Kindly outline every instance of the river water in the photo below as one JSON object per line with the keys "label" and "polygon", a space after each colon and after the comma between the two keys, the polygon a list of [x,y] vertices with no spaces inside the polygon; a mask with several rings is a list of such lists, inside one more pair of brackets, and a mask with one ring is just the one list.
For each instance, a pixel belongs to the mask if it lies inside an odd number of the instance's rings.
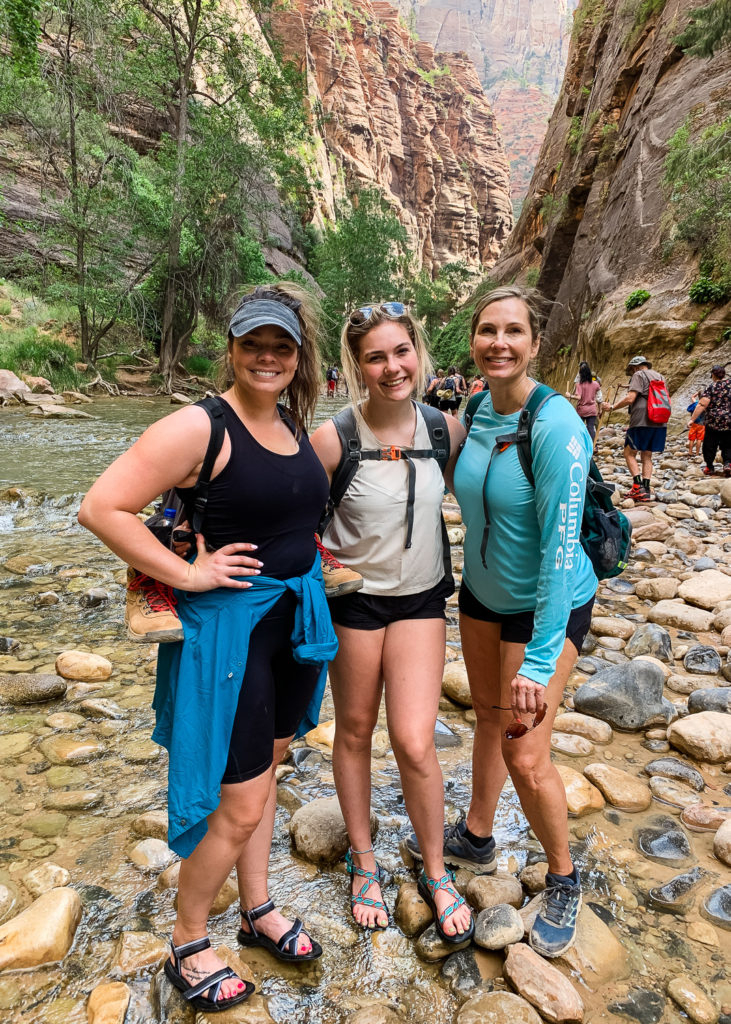
{"label": "river water", "polygon": [[[92,738],[103,746],[97,759],[81,766],[50,766],[37,744],[60,728],[48,714],[75,711],[73,696],[49,705],[6,709],[0,721],[0,740],[19,733],[31,737],[20,753],[0,758],[0,884],[9,894],[0,908],[0,923],[32,902],[20,879],[32,868],[49,860],[67,869],[83,901],[84,915],[72,949],[61,965],[0,974],[0,1008],[9,1020],[37,1024],[80,1024],[86,1020],[87,995],[99,982],[122,976],[133,990],[126,1024],[158,1020],[150,994],[150,967],[131,972],[119,966],[119,935],[140,932],[151,940],[168,936],[174,919],[173,890],[160,890],[155,875],[136,868],[127,854],[137,840],[130,825],[142,811],[165,809],[166,754],[150,742],[156,648],[130,644],[123,629],[124,566],[74,519],[83,492],[104,467],[171,406],[159,398],[100,400],[86,407],[93,419],[35,419],[19,409],[0,409],[0,636],[19,641],[20,647],[0,657],[0,670],[53,672],[56,655],[68,649],[91,650],[112,660],[114,675],[92,696],[109,698],[122,710],[119,719],[83,719],[72,728],[75,739]],[[270,1016],[278,1024],[342,1024],[358,1009],[373,1003],[396,1010],[398,1019],[416,1024],[455,1024],[462,999],[438,965],[424,963],[397,927],[373,934],[355,929],[347,908],[347,880],[341,869],[321,870],[293,855],[286,827],[292,810],[314,797],[335,794],[330,759],[327,750],[315,752],[281,786],[271,870],[271,894],[277,903],[301,915],[326,950],[322,960],[306,969],[280,965],[263,952],[245,951]],[[661,808],[654,804],[646,815],[623,814],[611,809],[572,822],[572,847],[590,890],[589,904],[614,930],[629,954],[624,975],[601,984],[573,971],[590,1021],[621,1019],[606,1010],[610,1000],[626,994],[629,982],[651,989],[669,977],[687,973],[731,1005],[731,986],[723,980],[728,932],[714,945],[688,941],[687,921],[647,906],[647,888],[678,873],[676,869],[632,856],[634,831]],[[378,854],[391,877],[384,894],[392,909],[400,883],[414,879],[399,857],[399,844],[409,829],[392,752],[374,759],[373,805],[379,819]],[[469,802],[472,727],[468,715],[445,697],[439,710],[446,746],[440,749],[449,818]],[[509,784],[501,800],[496,829],[500,871],[515,873],[542,857]],[[47,810],[53,793],[88,788],[102,795],[96,807],[61,814]],[[639,747],[640,737],[615,735],[608,757],[636,770],[652,756]],[[210,922],[213,942],[236,948],[237,915],[234,905]],[[694,859],[718,878],[719,870],[706,835],[694,840]],[[607,588],[599,594],[604,614],[623,614],[638,610]],[[460,656],[455,600],[450,601],[447,658]],[[485,979],[501,976],[502,957],[480,953],[476,960]],[[105,590],[110,600],[101,607],[83,607],[79,599],[93,586]],[[225,1020],[261,1022],[268,1018],[242,1012]],[[683,1020],[668,1000],[663,1021]],[[320,402],[319,422],[340,405]],[[564,757],[579,772],[591,758]],[[53,591],[60,600],[45,605],[38,595]],[[320,718],[333,717],[329,695]],[[461,569],[461,547],[453,548],[455,567]]]}

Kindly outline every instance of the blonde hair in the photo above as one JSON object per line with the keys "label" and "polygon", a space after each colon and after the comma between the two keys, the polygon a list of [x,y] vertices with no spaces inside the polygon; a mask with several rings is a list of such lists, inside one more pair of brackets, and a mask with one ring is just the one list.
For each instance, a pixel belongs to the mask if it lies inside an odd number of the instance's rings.
{"label": "blonde hair", "polygon": [[373,304],[370,318],[363,324],[354,325],[347,318],[341,333],[340,352],[343,371],[354,408],[358,409],[359,403],[367,397],[367,391],[363,386],[359,365],[359,343],[372,329],[382,323],[393,323],[403,326],[411,340],[417,355],[417,378],[415,384],[415,393],[420,396],[424,390],[427,375],[432,372],[432,366],[427,347],[425,332],[420,322],[407,310],[400,316],[391,316],[384,312],[380,304]]}
{"label": "blonde hair", "polygon": [[481,297],[477,302],[472,315],[470,331],[470,341],[473,342],[482,311],[492,303],[507,299],[517,299],[523,302],[526,307],[533,341],[538,341],[547,318],[547,301],[539,292],[516,285],[509,285],[495,288]]}
{"label": "blonde hair", "polygon": [[[320,304],[316,297],[301,285],[290,281],[280,281],[250,288],[242,294],[279,301],[292,310],[299,320],[302,336],[302,344],[298,349],[298,364],[293,379],[283,394],[282,401],[300,433],[306,430],[314,415],[319,392],[322,337],[321,332],[322,315]],[[221,361],[217,382],[221,391],[231,386],[234,380],[229,349],[235,337],[229,330],[228,337],[229,346]]]}

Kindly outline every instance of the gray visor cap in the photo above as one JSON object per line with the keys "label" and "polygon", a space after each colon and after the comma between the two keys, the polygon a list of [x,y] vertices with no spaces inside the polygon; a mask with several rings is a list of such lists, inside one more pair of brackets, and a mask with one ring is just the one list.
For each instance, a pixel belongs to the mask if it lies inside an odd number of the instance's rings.
{"label": "gray visor cap", "polygon": [[261,326],[272,325],[280,327],[289,334],[298,346],[302,346],[302,340],[300,324],[297,316],[289,307],[278,301],[270,299],[255,299],[242,302],[234,313],[229,324],[229,332],[235,337],[240,337]]}

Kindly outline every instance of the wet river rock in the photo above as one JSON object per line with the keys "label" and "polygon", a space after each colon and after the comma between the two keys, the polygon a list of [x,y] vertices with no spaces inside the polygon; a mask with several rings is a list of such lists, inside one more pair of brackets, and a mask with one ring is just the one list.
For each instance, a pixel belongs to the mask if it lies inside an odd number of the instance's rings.
{"label": "wet river rock", "polygon": [[[349,845],[347,833],[337,797],[315,798],[294,812],[288,826],[296,849],[299,855],[315,863],[332,864],[344,857]],[[371,835],[375,836],[378,830],[378,822],[375,814],[371,811]]]}
{"label": "wet river rock", "polygon": [[578,712],[599,718],[608,723],[614,728],[627,731],[636,731],[658,721],[670,722],[677,713],[667,699],[663,697],[664,673],[659,666],[650,661],[639,659],[623,665],[604,668],[579,687],[574,696],[574,707]]}
{"label": "wet river rock", "polygon": [[625,997],[609,1004],[608,1009],[611,1013],[627,1017],[636,1020],[642,1024],[658,1024],[664,1013],[666,1001],[664,997],[656,991],[642,988],[632,988]]}
{"label": "wet river rock", "polygon": [[700,772],[685,762],[673,757],[655,759],[645,765],[642,771],[649,776],[659,776],[680,781],[700,792],[705,788],[705,782]]}
{"label": "wet river rock", "polygon": [[536,953],[528,946],[522,943],[517,943],[509,947],[504,967],[505,976],[517,993],[539,1010],[543,1018],[554,1024],[581,1024],[584,1017],[584,1007],[582,999],[569,980],[555,967]]}
{"label": "wet river rock", "polygon": [[[632,658],[641,655],[649,655],[655,657],[664,662],[670,662],[672,658],[672,647],[671,638],[667,630],[654,623],[648,622],[641,625],[635,629],[625,649],[628,656]],[[660,595],[653,596],[654,601],[659,599]]]}
{"label": "wet river rock", "polygon": [[707,872],[697,866],[690,871],[676,876],[662,885],[651,888],[648,895],[653,905],[664,911],[675,912],[687,908],[700,884],[707,876]]}
{"label": "wet river rock", "polygon": [[480,993],[472,997],[460,1008],[455,1024],[504,1024],[508,1021],[512,1024],[541,1024],[541,1018],[533,1007],[524,999],[511,992],[497,992]]}
{"label": "wet river rock", "polygon": [[653,819],[651,825],[639,827],[635,833],[635,842],[638,849],[643,856],[652,861],[671,866],[686,866],[691,857],[691,849],[687,838],[674,819],[657,817]]}
{"label": "wet river rock", "polygon": [[707,645],[698,644],[691,647],[685,655],[683,661],[686,671],[692,674],[707,674],[714,675],[719,673],[721,668],[721,659],[716,649]]}
{"label": "wet river rock", "polygon": [[123,1024],[131,995],[130,987],[122,982],[108,982],[97,986],[90,994],[87,1006],[88,1024]]}
{"label": "wet river rock", "polygon": [[102,656],[85,652],[72,650],[64,652],[57,657],[55,665],[57,673],[64,678],[84,682],[106,681],[112,674],[112,665],[110,661]]}
{"label": "wet river rock", "polygon": [[731,686],[721,688],[707,688],[695,690],[689,695],[688,704],[688,711],[692,714],[704,711],[710,711],[731,714]]}
{"label": "wet river rock", "polygon": [[701,909],[703,915],[715,925],[723,929],[731,930],[731,884],[727,884],[712,891],[703,902]]}
{"label": "wet river rock", "polygon": [[475,922],[475,929],[474,940],[477,945],[488,950],[499,950],[521,940],[524,934],[524,928],[522,920],[516,909],[508,904],[498,904],[480,912]]}
{"label": "wet river rock", "polygon": [[63,697],[66,692],[67,683],[61,676],[53,674],[43,674],[19,672],[20,673],[0,673],[0,700],[15,705],[22,705],[39,703]]}
{"label": "wet river rock", "polygon": [[80,897],[75,890],[67,887],[58,887],[45,892],[29,907],[0,927],[0,970],[27,968],[62,960],[70,949],[82,914]]}
{"label": "wet river rock", "polygon": [[672,746],[688,754],[697,760],[715,764],[721,764],[731,761],[731,715],[713,711],[702,711],[672,723],[668,731],[668,739]]}

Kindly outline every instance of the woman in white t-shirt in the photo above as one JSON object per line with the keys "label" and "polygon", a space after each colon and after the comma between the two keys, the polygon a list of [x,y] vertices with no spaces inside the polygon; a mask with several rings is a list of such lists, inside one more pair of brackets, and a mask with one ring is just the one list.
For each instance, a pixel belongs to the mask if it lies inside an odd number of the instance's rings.
{"label": "woman in white t-shirt", "polygon": [[[336,786],[351,845],[345,862],[352,878],[351,907],[354,918],[364,928],[385,928],[389,923],[370,835],[371,742],[384,690],[389,735],[400,772],[405,803],[423,853],[424,868],[419,877],[419,891],[432,909],[439,934],[447,942],[462,943],[475,929],[469,909],[454,887],[453,876],[445,871],[443,856],[443,780],[433,740],[441,689],[446,635],[445,604],[455,585],[443,562],[441,507],[445,484],[438,461],[424,452],[433,451],[424,415],[412,395],[422,393],[429,362],[422,328],[401,302],[391,302],[354,309],[341,335],[342,367],[354,402],[352,410],[362,452],[381,450],[382,458],[361,459],[323,540],[335,556],[364,577],[363,589],[329,602],[340,649],[329,670],[337,721],[332,761]],[[315,431],[311,441],[331,480],[343,454],[343,444],[332,419]],[[465,430],[453,417],[442,417],[451,443],[451,457],[445,471],[449,480]]]}

